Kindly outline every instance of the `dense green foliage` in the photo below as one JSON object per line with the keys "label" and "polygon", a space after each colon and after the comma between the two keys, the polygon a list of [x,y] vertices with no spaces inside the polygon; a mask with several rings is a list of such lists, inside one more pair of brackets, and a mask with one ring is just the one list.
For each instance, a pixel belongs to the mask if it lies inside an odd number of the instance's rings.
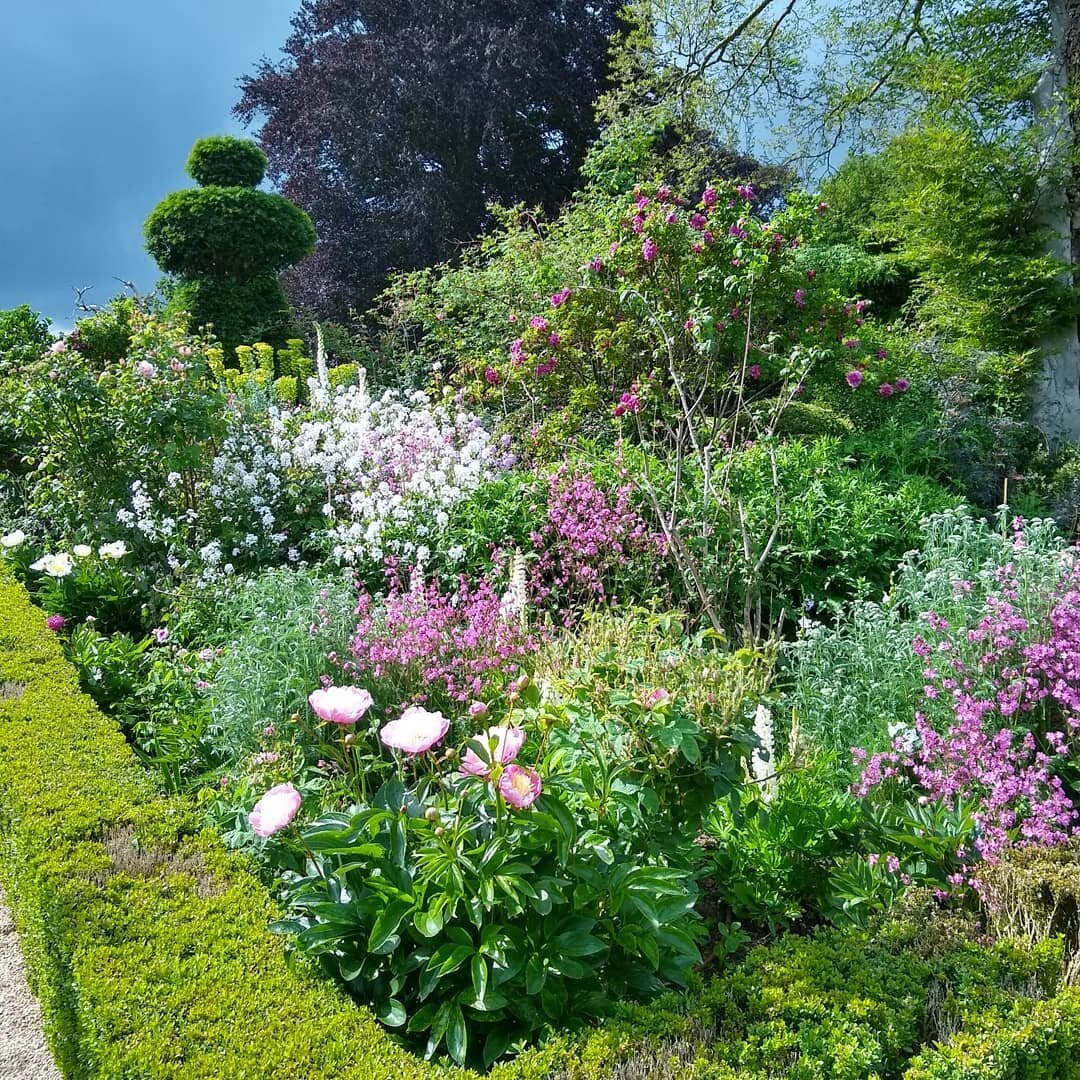
{"label": "dense green foliage", "polygon": [[316,240],[311,218],[282,196],[255,190],[265,167],[265,157],[255,144],[228,136],[196,142],[188,160],[188,171],[200,186],[170,194],[151,212],[144,226],[147,248],[163,270],[177,276],[179,284],[170,300],[171,311],[187,311],[196,327],[210,326],[227,349],[259,339],[282,345],[291,331],[290,309],[275,275],[310,253]]}

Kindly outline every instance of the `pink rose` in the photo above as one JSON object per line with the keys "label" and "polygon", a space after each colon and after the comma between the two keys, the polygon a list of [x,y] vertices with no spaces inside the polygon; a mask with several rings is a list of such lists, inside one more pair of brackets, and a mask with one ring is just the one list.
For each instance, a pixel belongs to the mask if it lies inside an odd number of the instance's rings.
{"label": "pink rose", "polygon": [[364,716],[373,704],[372,696],[367,690],[349,686],[343,687],[332,686],[314,691],[309,695],[309,703],[313,711],[324,721],[344,726],[354,724]]}
{"label": "pink rose", "polygon": [[532,805],[542,792],[542,783],[539,774],[533,769],[512,764],[507,766],[500,777],[499,790],[505,801],[514,808],[525,809]]}
{"label": "pink rose", "polygon": [[462,756],[461,771],[465,774],[487,778],[492,764],[507,765],[514,760],[524,744],[526,737],[525,731],[519,727],[496,726],[488,728],[486,734],[473,737],[487,747],[489,761],[485,762],[470,746]]}
{"label": "pink rose", "polygon": [[429,711],[419,706],[411,706],[402,713],[401,717],[384,725],[380,730],[380,739],[386,746],[400,750],[409,755],[416,755],[427,751],[440,742],[445,736],[449,728],[449,721],[441,713]]}
{"label": "pink rose", "polygon": [[301,805],[301,795],[292,783],[283,783],[275,786],[266,792],[258,801],[249,815],[249,822],[253,831],[260,836],[269,837],[287,827],[294,819]]}

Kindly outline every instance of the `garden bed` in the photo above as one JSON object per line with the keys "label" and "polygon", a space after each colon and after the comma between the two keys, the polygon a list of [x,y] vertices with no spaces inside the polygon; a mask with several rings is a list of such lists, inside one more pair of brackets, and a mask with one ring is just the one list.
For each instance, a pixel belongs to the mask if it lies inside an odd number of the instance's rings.
{"label": "garden bed", "polygon": [[[227,854],[183,800],[159,796],[118,729],[78,689],[75,673],[21,587],[7,580],[0,583],[0,798],[4,851],[2,878],[14,910],[33,987],[41,999],[47,1036],[64,1076],[122,1078],[358,1077],[470,1076],[469,1072],[423,1062],[395,1044],[370,1015],[333,986],[286,960],[283,942],[266,930],[274,911],[264,887],[241,859]],[[496,1080],[530,1077],[842,1077],[903,1076],[908,1080],[969,1077],[1064,1078],[1080,1075],[1080,993],[1071,988],[1055,993],[1061,952],[1054,942],[1023,948],[1004,942],[985,949],[916,923],[889,924],[881,933],[829,930],[754,951],[745,963],[687,998],[669,997],[650,1007],[638,1007],[586,1038],[557,1037],[493,1071]],[[920,1044],[937,1035],[948,1040],[912,1059]]]}

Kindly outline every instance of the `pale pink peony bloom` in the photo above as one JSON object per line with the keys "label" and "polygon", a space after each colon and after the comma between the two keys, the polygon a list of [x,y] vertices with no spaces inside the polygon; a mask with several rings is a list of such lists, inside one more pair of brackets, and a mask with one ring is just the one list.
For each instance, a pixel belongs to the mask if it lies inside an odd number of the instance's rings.
{"label": "pale pink peony bloom", "polygon": [[650,709],[668,700],[671,695],[665,688],[656,688],[646,695],[645,700],[646,707]]}
{"label": "pale pink peony bloom", "polygon": [[384,725],[379,732],[380,738],[384,745],[400,750],[409,755],[416,755],[426,752],[442,740],[449,729],[449,721],[441,713],[429,711],[419,706],[411,706],[402,713],[401,717]]}
{"label": "pale pink peony bloom", "polygon": [[309,695],[309,703],[313,711],[324,721],[344,726],[350,725],[359,721],[373,705],[372,695],[365,689],[349,686],[343,687],[331,686],[324,689],[317,689]]}
{"label": "pale pink peony bloom", "polygon": [[489,708],[486,703],[479,701],[473,701],[469,707],[469,714],[471,718],[478,719],[487,716],[489,712]]}
{"label": "pale pink peony bloom", "polygon": [[508,804],[519,809],[525,809],[532,805],[542,792],[542,783],[539,774],[534,769],[511,764],[503,772],[499,782],[499,791]]}
{"label": "pale pink peony bloom", "polygon": [[486,733],[473,737],[477,741],[483,743],[488,751],[489,762],[485,762],[471,747],[466,749],[462,757],[461,770],[465,774],[487,778],[492,764],[506,765],[515,760],[526,739],[525,731],[519,727],[494,726],[488,728]]}
{"label": "pale pink peony bloom", "polygon": [[283,783],[275,786],[266,792],[258,801],[249,815],[249,822],[253,831],[259,836],[269,837],[287,827],[294,819],[301,805],[301,795],[292,783]]}

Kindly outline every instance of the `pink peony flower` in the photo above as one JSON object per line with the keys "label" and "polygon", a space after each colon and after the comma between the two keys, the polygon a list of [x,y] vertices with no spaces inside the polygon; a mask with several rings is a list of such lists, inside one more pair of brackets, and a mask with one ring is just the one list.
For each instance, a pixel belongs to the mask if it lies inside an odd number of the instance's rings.
{"label": "pink peony flower", "polygon": [[471,747],[466,749],[462,758],[461,771],[469,775],[487,778],[490,774],[491,764],[507,765],[514,760],[524,744],[526,737],[525,731],[519,727],[496,726],[489,727],[484,735],[474,736],[475,739],[485,744],[488,750],[489,762],[485,762]]}
{"label": "pink peony flower", "polygon": [[646,695],[644,703],[646,707],[650,709],[668,700],[671,695],[665,688],[656,688]]}
{"label": "pink peony flower", "polygon": [[848,384],[853,390],[862,384],[863,378],[864,378],[862,372],[855,370],[850,370],[845,377]]}
{"label": "pink peony flower", "polygon": [[317,689],[309,695],[309,703],[313,711],[324,721],[344,726],[351,725],[359,721],[373,705],[372,695],[365,689],[348,686],[343,687],[331,686],[324,689]]}
{"label": "pink peony flower", "polygon": [[906,392],[910,386],[910,381],[903,377],[896,379],[895,386],[896,390],[901,393]]}
{"label": "pink peony flower", "polygon": [[411,706],[403,712],[400,718],[383,726],[379,733],[381,741],[387,746],[411,755],[423,753],[439,743],[445,736],[449,728],[449,721],[441,713],[429,711],[419,706]]}
{"label": "pink peony flower", "polygon": [[489,706],[485,703],[481,701],[475,701],[470,704],[468,712],[471,718],[476,719],[487,716],[489,712]]}
{"label": "pink peony flower", "polygon": [[152,378],[155,373],[155,369],[154,365],[144,359],[136,365],[136,370],[140,377],[147,379]]}
{"label": "pink peony flower", "polygon": [[715,188],[709,185],[703,192],[702,197],[702,201],[705,205],[710,207],[715,205],[717,201],[717,192]]}
{"label": "pink peony flower", "polygon": [[542,783],[539,774],[533,769],[512,764],[506,767],[499,780],[499,791],[508,804],[519,809],[525,809],[532,805],[542,792]]}
{"label": "pink peony flower", "polygon": [[283,783],[275,786],[266,792],[258,801],[249,815],[249,822],[253,831],[259,836],[269,837],[287,827],[294,819],[301,805],[301,795],[292,783]]}
{"label": "pink peony flower", "polygon": [[878,394],[883,397],[889,397],[893,395],[894,391],[894,387],[886,381],[878,386]]}

